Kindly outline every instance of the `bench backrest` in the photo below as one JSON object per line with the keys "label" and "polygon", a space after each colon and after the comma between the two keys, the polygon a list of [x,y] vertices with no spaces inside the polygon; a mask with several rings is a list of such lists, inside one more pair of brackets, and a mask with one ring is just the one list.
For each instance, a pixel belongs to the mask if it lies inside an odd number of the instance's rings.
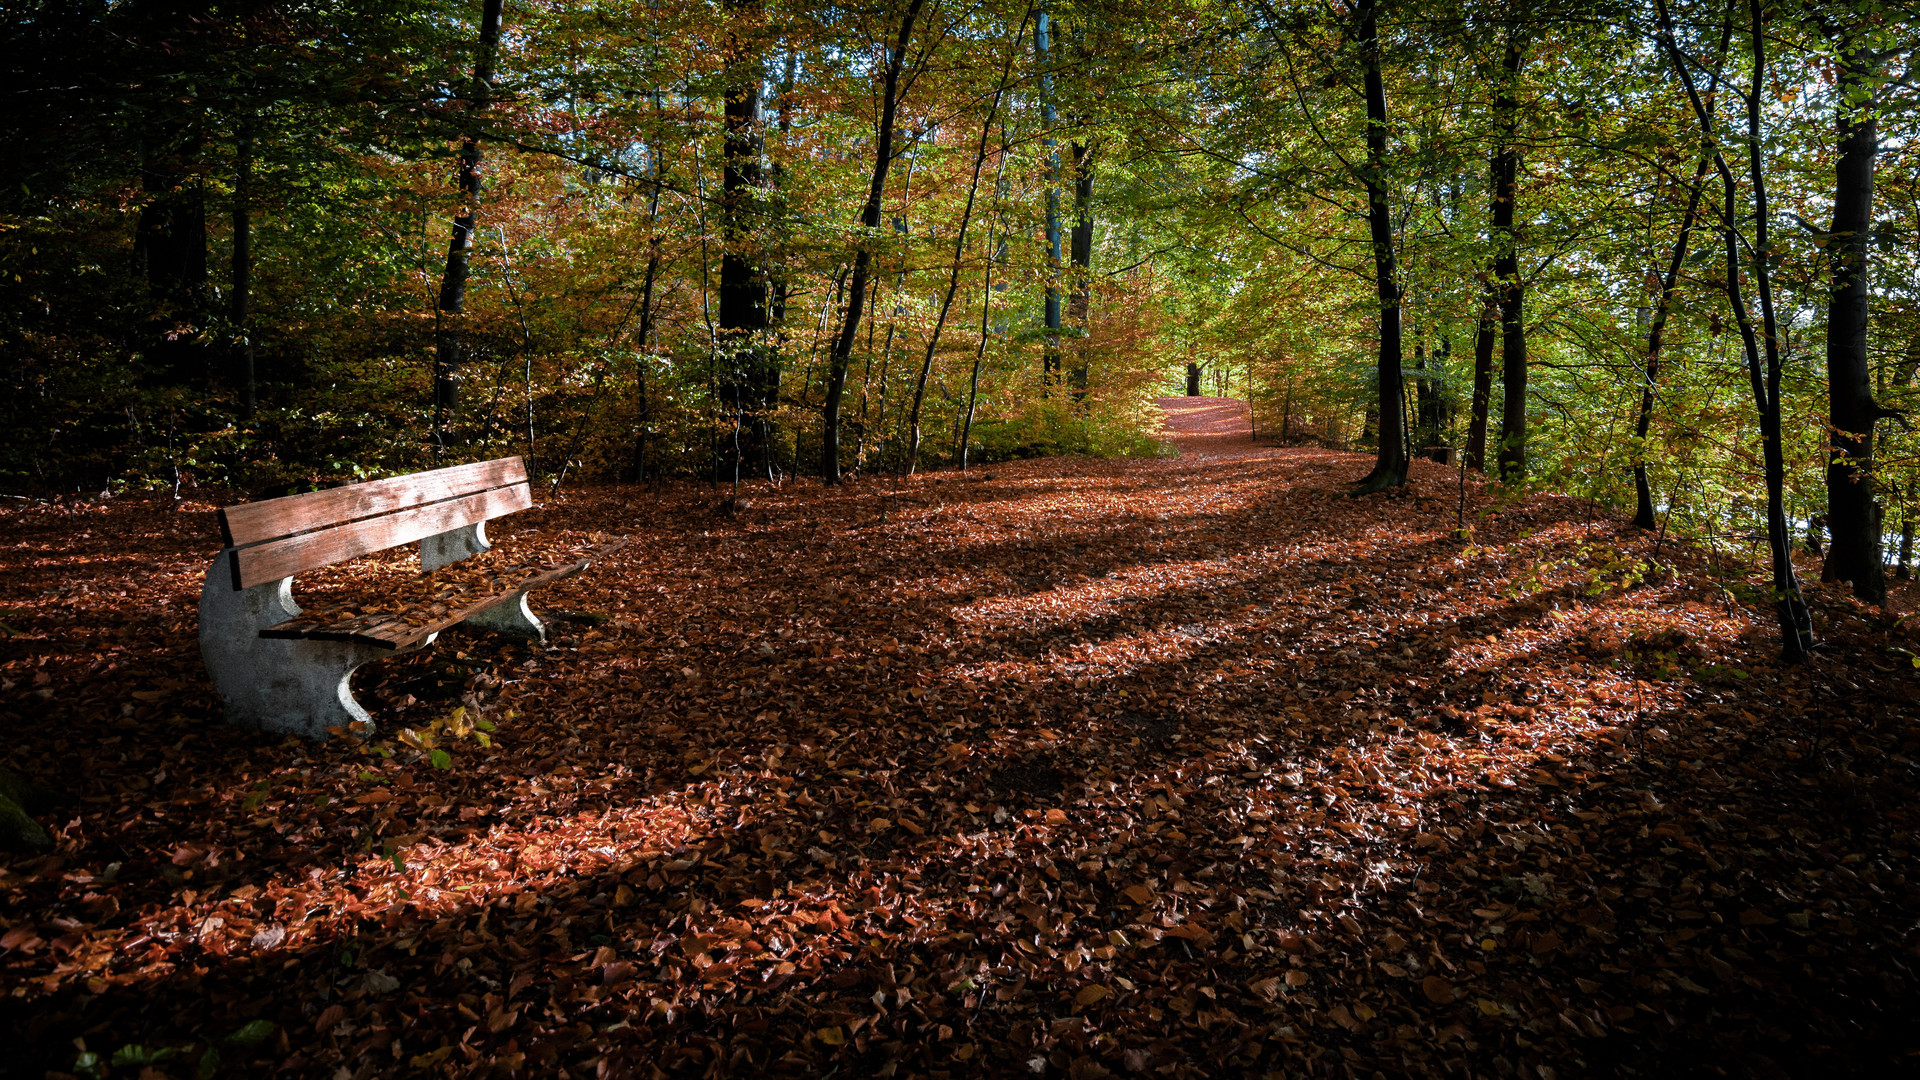
{"label": "bench backrest", "polygon": [[533,503],[522,458],[510,457],[233,506],[218,511],[224,540],[234,551],[234,587],[238,590],[418,540],[529,508]]}

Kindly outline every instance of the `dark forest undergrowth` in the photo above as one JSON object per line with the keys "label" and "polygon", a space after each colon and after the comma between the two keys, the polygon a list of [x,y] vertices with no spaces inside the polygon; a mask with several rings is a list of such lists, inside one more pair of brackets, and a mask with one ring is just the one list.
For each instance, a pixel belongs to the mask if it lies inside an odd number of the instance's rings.
{"label": "dark forest undergrowth", "polygon": [[[1036,460],[971,472],[756,490],[735,514],[706,486],[589,489],[497,524],[497,542],[560,546],[615,532],[636,542],[604,565],[535,595],[553,630],[545,649],[453,632],[429,653],[362,670],[356,685],[382,728],[372,740],[309,744],[224,728],[197,657],[194,604],[217,538],[210,501],[173,506],[122,500],[13,508],[0,517],[0,701],[6,766],[64,791],[52,853],[0,857],[0,1035],[11,1075],[764,1075],[1813,1076],[1907,1072],[1915,1067],[1916,767],[1914,635],[1892,617],[1810,585],[1826,649],[1806,668],[1785,668],[1735,552],[1654,540],[1574,500],[1465,488],[1470,539],[1455,536],[1457,473],[1420,463],[1408,489],[1350,499],[1361,456],[1248,445],[1219,401],[1178,405],[1179,458],[1151,461]],[[372,579],[379,567],[354,566],[301,583],[310,597]]]}

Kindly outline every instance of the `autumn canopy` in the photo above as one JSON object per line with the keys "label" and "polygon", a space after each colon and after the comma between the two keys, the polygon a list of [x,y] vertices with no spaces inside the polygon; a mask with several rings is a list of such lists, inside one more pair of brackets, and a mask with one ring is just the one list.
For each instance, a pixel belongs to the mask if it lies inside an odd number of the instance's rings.
{"label": "autumn canopy", "polygon": [[[1911,0],[1187,2],[331,0],[201,3],[28,0],[0,10],[0,722],[0,1071],[29,1076],[1403,1076],[1896,1075],[1914,1061],[1918,639],[1906,622],[1920,473],[1910,415],[1920,371],[1920,169]],[[313,742],[234,727],[198,650],[201,589],[227,506],[512,458],[515,511],[486,521],[500,556],[474,572],[539,577],[544,642],[464,626],[352,676],[369,721]],[[391,626],[439,599],[411,544],[299,570],[298,603]],[[592,573],[549,573],[591,548]]]}

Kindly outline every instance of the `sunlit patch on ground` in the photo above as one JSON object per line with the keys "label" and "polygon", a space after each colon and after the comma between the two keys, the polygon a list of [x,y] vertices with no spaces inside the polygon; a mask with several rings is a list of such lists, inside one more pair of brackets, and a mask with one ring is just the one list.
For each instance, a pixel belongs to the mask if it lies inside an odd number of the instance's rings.
{"label": "sunlit patch on ground", "polygon": [[[747,512],[718,517],[708,487],[587,490],[501,524],[502,547],[632,534],[632,548],[540,596],[554,633],[545,650],[453,633],[429,654],[363,670],[359,692],[383,726],[371,742],[290,743],[221,727],[195,653],[194,602],[216,537],[210,500],[10,508],[0,600],[0,709],[9,724],[5,764],[67,790],[54,854],[0,861],[0,1023],[36,1074],[73,1071],[83,1051],[185,1076],[213,1051],[219,1075],[825,1075],[1545,1075],[1706,1072],[1860,1073],[1910,1060],[1916,735],[1909,631],[1813,588],[1829,651],[1807,672],[1774,667],[1767,625],[1720,587],[1709,559],[1669,538],[1662,547],[1569,499],[1503,503],[1467,483],[1468,540],[1454,539],[1458,473],[1422,461],[1408,490],[1349,499],[1362,456],[1253,443],[1235,402],[1169,399],[1178,457],[1151,461],[1038,460],[954,473],[753,491]],[[335,595],[411,571],[393,558],[302,578],[311,595]]]}

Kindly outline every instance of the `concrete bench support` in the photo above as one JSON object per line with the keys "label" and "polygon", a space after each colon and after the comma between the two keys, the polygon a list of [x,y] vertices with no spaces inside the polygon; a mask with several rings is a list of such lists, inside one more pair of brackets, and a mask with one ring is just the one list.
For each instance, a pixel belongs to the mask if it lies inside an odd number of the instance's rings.
{"label": "concrete bench support", "polygon": [[[323,739],[328,727],[364,722],[372,729],[371,716],[355,701],[349,684],[352,672],[363,664],[415,651],[386,649],[358,642],[261,638],[260,631],[292,619],[301,613],[291,596],[291,577],[235,591],[232,549],[222,550],[209,568],[199,606],[200,648],[213,685],[226,705],[226,720],[240,726]],[[430,636],[417,647],[423,647],[434,639]]]}
{"label": "concrete bench support", "polygon": [[[422,540],[420,554],[422,570],[431,572],[471,556],[491,550],[483,521],[451,530]],[[523,591],[504,598],[500,603],[465,619],[464,624],[492,632],[531,638],[545,642],[545,627],[531,611],[527,601],[527,593]]]}

